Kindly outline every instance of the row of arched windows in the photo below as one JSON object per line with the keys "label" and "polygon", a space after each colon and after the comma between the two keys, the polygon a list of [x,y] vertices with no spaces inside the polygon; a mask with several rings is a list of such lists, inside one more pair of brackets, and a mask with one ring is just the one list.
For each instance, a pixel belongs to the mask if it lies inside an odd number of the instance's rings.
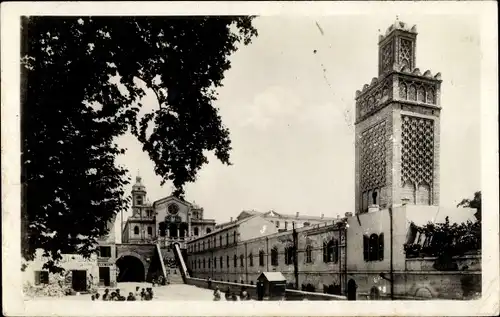
{"label": "row of arched windows", "polygon": [[[188,245],[189,252],[193,253],[196,252],[200,252],[209,249],[223,246],[223,234],[218,235],[219,239],[218,238],[219,245],[217,245],[217,236],[203,238],[201,241],[194,242]],[[226,246],[230,245],[230,236],[229,232],[226,232],[225,239],[226,244],[224,245]],[[232,239],[231,243],[237,243],[237,233],[235,230],[232,234]],[[211,233],[210,232],[207,228],[207,233]]]}
{"label": "row of arched windows", "polygon": [[[331,262],[338,263],[340,254],[340,247],[338,239],[332,239],[323,243],[323,262],[327,263]],[[285,264],[290,265],[294,263],[295,251],[295,247],[291,245],[284,248],[284,254]],[[279,266],[279,255],[278,248],[276,246],[272,248],[270,253],[272,266]],[[306,263],[313,263],[313,247],[308,244],[305,249],[305,259]],[[259,266],[265,266],[265,252],[261,249],[258,254],[259,262]],[[253,267],[253,255],[251,252],[248,256],[248,265]],[[238,267],[238,258],[236,254],[233,257],[233,267]],[[240,255],[240,266],[244,268],[244,255]],[[223,268],[223,258],[220,256],[220,268]],[[228,269],[229,267],[230,257],[228,255],[226,261]]]}

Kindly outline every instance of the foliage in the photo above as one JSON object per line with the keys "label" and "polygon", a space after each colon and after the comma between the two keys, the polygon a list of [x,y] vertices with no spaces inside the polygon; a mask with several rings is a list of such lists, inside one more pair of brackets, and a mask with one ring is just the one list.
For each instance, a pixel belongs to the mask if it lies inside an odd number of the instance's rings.
{"label": "foliage", "polygon": [[475,215],[479,222],[480,220],[481,222],[481,215],[482,207],[481,203],[482,203],[481,191],[478,191],[474,193],[474,195],[473,199],[464,199],[456,206],[458,207],[462,207],[473,208],[477,209],[477,213]]}
{"label": "foliage", "polygon": [[430,222],[424,226],[417,226],[412,222],[410,225],[412,230],[416,233],[424,234],[426,240],[414,242],[414,241],[405,244],[404,249],[407,257],[428,256],[433,256],[438,257],[436,266],[443,262],[450,261],[452,257],[463,255],[467,252],[472,251],[476,251],[481,249],[481,224],[479,221],[473,222],[469,221],[459,224],[455,223],[450,225],[449,219],[447,216],[444,223],[434,223]]}
{"label": "foliage", "polygon": [[[248,44],[257,33],[251,23],[252,17],[198,17],[194,18],[136,17],[88,17],[23,17],[22,22],[21,74],[23,79],[21,90],[22,132],[22,215],[23,257],[32,260],[36,249],[41,248],[49,258],[48,269],[58,271],[56,263],[63,253],[78,253],[87,257],[94,251],[97,239],[108,233],[108,224],[118,212],[127,208],[129,202],[124,188],[130,181],[127,169],[116,164],[116,157],[125,151],[114,142],[117,137],[129,131],[136,136],[155,165],[155,172],[164,181],[172,181],[176,189],[174,194],[182,198],[184,185],[195,180],[197,172],[208,162],[204,151],[213,151],[220,161],[229,165],[230,138],[213,103],[217,97],[216,88],[221,86],[225,71],[230,68],[229,56],[236,51],[238,43]],[[154,91],[159,106],[139,120],[138,113],[142,106],[141,99],[146,93],[146,88]]]}

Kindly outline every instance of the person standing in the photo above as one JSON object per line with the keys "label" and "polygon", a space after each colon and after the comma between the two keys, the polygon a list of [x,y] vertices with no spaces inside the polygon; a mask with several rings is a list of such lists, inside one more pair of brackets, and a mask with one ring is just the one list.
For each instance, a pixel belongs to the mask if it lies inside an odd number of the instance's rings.
{"label": "person standing", "polygon": [[109,289],[105,289],[104,293],[102,297],[103,302],[104,301],[108,301],[110,300]]}
{"label": "person standing", "polygon": [[214,301],[220,301],[221,299],[221,293],[218,286],[216,286],[216,287],[213,294],[214,296]]}

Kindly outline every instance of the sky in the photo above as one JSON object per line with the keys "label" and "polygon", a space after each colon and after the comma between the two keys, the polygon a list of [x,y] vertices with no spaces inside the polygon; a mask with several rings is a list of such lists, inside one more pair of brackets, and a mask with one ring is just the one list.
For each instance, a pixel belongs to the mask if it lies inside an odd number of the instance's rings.
{"label": "sky", "polygon": [[[280,17],[259,17],[253,22],[260,35],[248,46],[243,46],[230,57],[232,68],[225,73],[224,86],[218,90],[219,98],[215,105],[219,110],[224,123],[230,130],[232,143],[231,166],[222,165],[211,153],[208,157],[210,162],[203,167],[196,182],[186,186],[186,199],[204,208],[204,216],[222,223],[236,216],[243,210],[275,211],[281,213],[333,217],[354,211],[354,99],[356,91],[378,74],[378,35],[386,30],[397,18],[393,15],[344,15],[340,16]],[[434,74],[442,72],[441,121],[441,206],[454,207],[461,199],[472,196],[480,187],[480,27],[476,16],[456,15],[400,15],[399,20],[417,26],[416,66],[423,72],[428,69]],[[124,135],[117,143],[129,150],[117,161],[129,169],[133,182],[139,170],[151,202],[167,196],[172,192],[171,184],[160,185],[161,179],[154,174],[152,163],[132,135]],[[142,101],[145,106],[144,113],[158,105],[151,91]]]}

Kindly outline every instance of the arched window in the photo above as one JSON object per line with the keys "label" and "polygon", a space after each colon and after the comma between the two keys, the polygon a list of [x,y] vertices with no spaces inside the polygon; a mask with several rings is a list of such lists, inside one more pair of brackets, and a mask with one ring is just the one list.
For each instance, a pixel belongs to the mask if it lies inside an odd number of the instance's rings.
{"label": "arched window", "polygon": [[234,263],[233,262],[235,269],[237,266],[237,257],[236,253],[233,257],[233,261]]}
{"label": "arched window", "polygon": [[235,230],[233,233],[233,243],[236,244],[237,242],[237,233]]}
{"label": "arched window", "polygon": [[307,245],[306,248],[306,263],[312,263],[312,247],[311,245]]}
{"label": "arched window", "polygon": [[363,237],[363,245],[364,261],[382,261],[384,258],[384,233],[379,234],[381,235],[373,234],[369,236],[365,235]]}
{"label": "arched window", "polygon": [[294,247],[292,246],[289,246],[285,247],[285,263],[286,265],[290,265],[293,264],[295,254],[294,253]]}
{"label": "arched window", "polygon": [[373,286],[370,291],[370,299],[372,300],[376,300],[380,299],[380,293],[378,288],[374,286]]}
{"label": "arched window", "polygon": [[337,239],[332,239],[327,242],[324,242],[323,247],[323,260],[325,263],[328,262],[332,262],[337,263],[338,261],[339,246],[338,241]]}
{"label": "arched window", "polygon": [[211,258],[209,258],[208,261],[208,268],[211,268]]}
{"label": "arched window", "polygon": [[206,232],[207,234],[211,233],[211,229],[210,228],[206,228]]}
{"label": "arched window", "polygon": [[208,245],[208,249],[212,248],[211,247],[211,240],[209,239],[207,243]]}
{"label": "arched window", "polygon": [[271,265],[274,266],[278,266],[279,263],[278,258],[278,251],[277,247],[273,247],[271,251]]}
{"label": "arched window", "polygon": [[229,245],[229,234],[230,233],[226,232],[226,246]]}
{"label": "arched window", "polygon": [[219,236],[219,242],[221,248],[222,246],[222,235]]}
{"label": "arched window", "polygon": [[198,227],[195,227],[194,230],[194,235],[197,236],[199,235],[199,231]]}
{"label": "arched window", "polygon": [[248,256],[249,260],[249,266],[252,267],[253,265],[253,255],[251,252]]}
{"label": "arched window", "polygon": [[153,233],[153,230],[151,226],[148,226],[147,228],[147,232],[150,237]]}
{"label": "arched window", "polygon": [[223,266],[223,258],[224,257],[220,256],[220,267],[222,270]]}
{"label": "arched window", "polygon": [[244,267],[244,256],[242,253],[240,256],[240,266],[243,267]]}
{"label": "arched window", "polygon": [[217,263],[216,265],[217,262],[215,256],[213,260],[214,265],[214,269],[217,268]]}
{"label": "arched window", "polygon": [[260,251],[259,252],[259,266],[264,266],[264,256],[265,254],[263,250],[262,250]]}
{"label": "arched window", "polygon": [[139,228],[140,227],[136,226],[134,228],[134,234],[137,235],[139,234]]}
{"label": "arched window", "polygon": [[206,262],[204,257],[203,259],[203,266],[204,270],[206,266]]}
{"label": "arched window", "polygon": [[160,222],[159,225],[159,235],[162,237],[166,236],[166,226],[165,222]]}
{"label": "arched window", "polygon": [[226,259],[227,264],[227,268],[231,267],[230,266],[230,259],[229,254]]}
{"label": "arched window", "polygon": [[198,259],[198,268],[201,268],[201,259]]}
{"label": "arched window", "polygon": [[276,221],[276,228],[279,228],[280,224],[280,222],[278,221]]}

